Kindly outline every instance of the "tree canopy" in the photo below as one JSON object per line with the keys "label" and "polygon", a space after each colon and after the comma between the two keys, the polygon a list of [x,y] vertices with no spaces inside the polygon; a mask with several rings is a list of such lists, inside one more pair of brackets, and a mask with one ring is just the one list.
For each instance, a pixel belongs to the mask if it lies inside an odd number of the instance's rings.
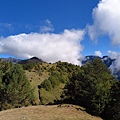
{"label": "tree canopy", "polygon": [[69,83],[66,85],[64,93],[67,97],[68,101],[70,100],[77,104],[81,105],[86,108],[87,111],[92,114],[96,115],[100,115],[104,110],[106,106],[111,100],[111,89],[113,85],[114,85],[116,81],[114,77],[111,75],[109,70],[108,69],[100,59],[96,58],[94,61],[90,62],[87,64],[82,66],[80,72],[76,74],[73,74],[71,78]]}
{"label": "tree canopy", "polygon": [[6,65],[3,66],[3,63],[0,63],[0,67],[2,67],[2,68],[7,70],[5,71],[1,70],[0,73],[1,73],[0,80],[0,105],[1,103],[0,108],[1,110],[11,108],[17,107],[26,106],[30,104],[34,104],[35,99],[34,92],[34,91],[31,86],[21,66],[22,65],[17,64],[13,65],[12,63],[10,68],[10,63],[4,63],[8,65],[4,66]]}

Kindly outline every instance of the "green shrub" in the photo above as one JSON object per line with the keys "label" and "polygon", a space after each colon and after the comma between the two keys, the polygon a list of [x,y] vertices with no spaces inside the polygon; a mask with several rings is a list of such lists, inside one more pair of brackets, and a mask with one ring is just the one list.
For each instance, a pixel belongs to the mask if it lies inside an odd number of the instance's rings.
{"label": "green shrub", "polygon": [[52,85],[50,80],[48,79],[46,79],[46,81],[45,79],[43,83],[42,81],[41,88],[43,88],[47,91],[51,91],[52,89]]}

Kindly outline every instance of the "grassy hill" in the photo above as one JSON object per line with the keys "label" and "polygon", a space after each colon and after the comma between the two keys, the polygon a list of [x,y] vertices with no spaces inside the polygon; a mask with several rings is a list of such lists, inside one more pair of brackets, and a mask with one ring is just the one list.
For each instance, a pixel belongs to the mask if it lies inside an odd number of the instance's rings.
{"label": "grassy hill", "polygon": [[38,87],[44,80],[49,78],[50,77],[49,73],[50,75],[49,69],[54,66],[57,66],[55,64],[43,63],[38,63],[37,65],[41,66],[40,67],[39,69],[36,69],[35,66],[30,70],[25,70],[26,75],[32,86],[35,90],[35,94],[37,99],[36,100],[38,101],[35,101],[39,104],[40,104],[39,95],[39,88]]}
{"label": "grassy hill", "polygon": [[[42,104],[44,104],[53,103],[55,99],[56,100],[59,100],[62,93],[64,87],[69,78],[76,69],[76,71],[81,67],[77,66],[64,62],[60,62],[60,61],[58,62],[53,64],[42,62],[38,63],[34,65],[33,65],[32,69],[28,69],[24,71],[26,71],[26,75],[31,84],[35,90],[35,94],[37,98],[37,103],[40,104],[40,100],[39,97],[43,98],[42,99]],[[43,89],[39,89],[38,86],[41,85],[42,82],[48,79],[50,78],[48,77],[54,76],[50,79],[55,79],[56,82],[58,77],[58,76],[65,82],[62,82],[58,83],[54,88],[53,86],[52,90],[48,91],[42,88]],[[39,95],[40,93],[40,97]]]}
{"label": "grassy hill", "polygon": [[63,105],[59,107],[58,105],[46,106],[41,105],[39,106],[32,106],[20,108],[13,109],[9,110],[1,111],[0,114],[0,120],[102,120],[101,118],[92,116],[85,112],[81,110],[76,110],[80,108],[81,109],[80,107],[72,105]]}

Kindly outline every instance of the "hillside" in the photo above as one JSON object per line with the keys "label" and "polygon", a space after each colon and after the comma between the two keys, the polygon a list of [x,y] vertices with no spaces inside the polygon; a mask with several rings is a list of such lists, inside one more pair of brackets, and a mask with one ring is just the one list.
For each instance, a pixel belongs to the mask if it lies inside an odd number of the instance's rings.
{"label": "hillside", "polygon": [[78,106],[72,106],[68,107],[68,105],[63,105],[60,107],[56,106],[58,105],[49,106],[45,106],[42,105],[38,106],[33,106],[22,108],[13,109],[0,112],[0,120],[103,120],[100,118],[92,116],[85,112],[81,110],[77,110],[76,107]]}
{"label": "hillside", "polygon": [[[0,106],[0,111],[4,110],[18,108],[26,106],[35,105],[45,105],[44,107],[48,106],[47,109],[51,108],[50,113],[53,106],[53,110],[56,104],[56,113],[58,108],[65,108],[65,109],[69,108],[68,111],[73,110],[71,111],[78,110],[75,106],[67,105],[70,104],[78,105],[86,108],[81,111],[85,111],[92,115],[99,116],[106,120],[110,120],[107,118],[112,118],[111,120],[115,120],[114,117],[119,117],[119,101],[120,81],[116,81],[116,78],[112,76],[107,66],[100,59],[92,57],[86,58],[90,60],[93,58],[93,60],[82,66],[74,65],[70,63],[64,62],[59,61],[55,63],[46,63],[35,57],[29,60],[24,61],[20,64],[14,64],[10,62],[1,61],[1,80],[0,84],[1,88],[0,91],[1,95]],[[104,60],[108,63],[111,61],[106,61],[106,57]],[[62,114],[59,110],[58,115]],[[30,111],[27,112],[31,115]],[[15,116],[12,112],[11,115]],[[58,119],[55,115],[54,118]],[[62,107],[58,105],[62,104]],[[89,118],[84,120],[90,120]],[[28,109],[33,109],[32,107]],[[42,108],[40,110],[42,113]],[[63,104],[67,104],[64,106]],[[112,112],[112,114],[108,114]]]}
{"label": "hillside", "polygon": [[41,69],[43,69],[43,70],[36,70],[34,68],[31,70],[26,70],[25,72],[28,79],[35,90],[35,94],[37,98],[37,102],[39,105],[39,97],[38,90],[39,92],[38,85],[40,85],[44,80],[49,78],[49,75],[48,70],[44,70],[44,69],[44,67],[48,66],[49,67],[54,66],[47,63],[43,63],[40,65]]}
{"label": "hillside", "polygon": [[[34,89],[35,87],[35,94],[37,98],[37,102],[39,105],[40,99],[41,97],[42,99],[42,104],[45,104],[54,103],[55,100],[59,100],[66,82],[68,82],[69,78],[73,73],[74,72],[78,72],[80,68],[79,66],[76,66],[72,64],[64,62],[60,62],[60,61],[58,62],[53,64],[41,62],[36,64],[31,68],[33,69],[29,69],[25,70],[27,72],[25,72],[28,79],[33,87]],[[50,82],[50,79],[53,81],[54,87],[51,88],[51,90],[47,90],[42,88],[43,89],[39,89],[38,85],[39,86],[41,86],[41,82],[42,84],[45,80],[47,81],[49,80]],[[48,85],[44,85],[47,87],[48,87]],[[25,63],[24,65],[26,65]]]}

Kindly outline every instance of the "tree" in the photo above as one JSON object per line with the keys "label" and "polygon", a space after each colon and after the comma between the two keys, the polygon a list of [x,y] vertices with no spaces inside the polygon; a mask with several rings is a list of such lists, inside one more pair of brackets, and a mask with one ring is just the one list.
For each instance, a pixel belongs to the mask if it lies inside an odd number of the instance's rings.
{"label": "tree", "polygon": [[3,81],[3,77],[9,70],[12,65],[10,61],[9,63],[7,62],[1,60],[3,59],[0,59],[0,110],[2,110],[2,106],[5,102],[6,91],[5,90],[5,85]]}
{"label": "tree", "polygon": [[65,90],[65,95],[68,96],[68,100],[70,99],[76,104],[83,105],[81,106],[86,107],[86,110],[90,113],[94,115],[100,115],[104,110],[106,106],[112,98],[111,97],[111,92],[110,90],[115,83],[115,78],[111,75],[109,70],[108,69],[100,59],[95,59],[94,61],[90,62],[87,64],[81,67],[81,69],[78,74],[73,74],[70,80],[70,83],[66,85]]}
{"label": "tree", "polygon": [[112,99],[111,100],[104,111],[102,115],[102,117],[106,120],[120,120],[120,81],[116,81],[116,84],[112,87],[111,92]]}
{"label": "tree", "polygon": [[25,74],[21,66],[22,65],[17,64],[15,65],[13,65],[3,78],[3,84],[5,85],[4,92],[5,90],[5,95],[3,99],[4,99],[4,103],[2,103],[2,108],[0,109],[6,109],[16,107],[26,106],[30,104],[34,104],[35,100],[34,91],[31,86],[25,75]]}

